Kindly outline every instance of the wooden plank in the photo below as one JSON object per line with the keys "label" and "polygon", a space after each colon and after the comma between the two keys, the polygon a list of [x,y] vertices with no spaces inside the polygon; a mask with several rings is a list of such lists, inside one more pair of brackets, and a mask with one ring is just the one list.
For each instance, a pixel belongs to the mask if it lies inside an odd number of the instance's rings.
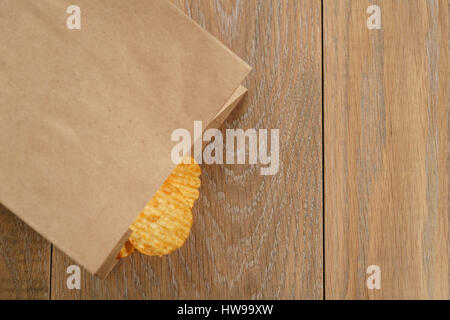
{"label": "wooden plank", "polygon": [[247,61],[254,69],[244,85],[249,89],[249,93],[221,128],[280,128],[280,169],[277,175],[265,177],[259,174],[259,166],[241,165],[203,166],[201,197],[194,210],[194,227],[186,245],[169,257],[151,258],[137,254],[121,263],[105,281],[95,279],[83,271],[81,290],[68,290],[66,286],[66,268],[73,263],[57,250],[53,251],[52,298],[61,299],[126,299],[167,299],[272,298],[321,299],[323,295],[322,248],[322,218],[321,51],[321,1],[276,0],[272,1],[247,0],[243,1],[178,0],[173,2]]}
{"label": "wooden plank", "polygon": [[[448,5],[447,0],[410,0],[406,1],[388,0],[369,1],[365,0],[324,0],[324,84],[325,110],[324,114],[325,156],[325,246],[326,299],[449,299],[448,224],[449,223],[447,153],[448,55],[447,41]],[[379,5],[382,11],[382,29],[368,30],[366,9],[373,4]],[[378,265],[381,269],[381,290],[368,290],[366,286],[368,265]]]}
{"label": "wooden plank", "polygon": [[48,299],[50,286],[50,244],[16,217],[6,208],[0,204],[0,300],[7,299]]}

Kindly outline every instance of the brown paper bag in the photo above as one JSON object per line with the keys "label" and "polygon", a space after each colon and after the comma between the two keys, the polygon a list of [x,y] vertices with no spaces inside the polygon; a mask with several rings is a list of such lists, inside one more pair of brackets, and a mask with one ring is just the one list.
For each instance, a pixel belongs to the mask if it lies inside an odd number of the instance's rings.
{"label": "brown paper bag", "polygon": [[0,201],[22,219],[90,272],[104,276],[109,272],[115,256],[128,236],[128,228],[175,166],[171,160],[171,133],[178,128],[193,130],[194,120],[212,124],[250,70],[244,62],[165,0],[76,0],[76,4],[80,9],[81,29],[69,29],[67,8],[75,3],[71,0],[1,0],[0,5],[0,132]]}

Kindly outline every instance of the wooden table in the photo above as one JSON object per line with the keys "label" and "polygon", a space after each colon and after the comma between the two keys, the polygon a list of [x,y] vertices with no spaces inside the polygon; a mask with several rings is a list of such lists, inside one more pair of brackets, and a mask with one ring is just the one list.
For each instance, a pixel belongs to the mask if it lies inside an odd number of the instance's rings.
{"label": "wooden table", "polygon": [[[136,254],[119,265],[106,280],[102,281],[83,271],[81,290],[68,290],[66,270],[73,262],[0,205],[0,299],[298,299],[449,298],[448,211],[447,128],[448,80],[448,0],[377,0],[173,0],[178,6],[250,64],[254,68],[245,83],[250,91],[221,128],[280,128],[280,171],[274,176],[259,176],[259,166],[241,165],[203,166],[201,196],[194,210],[195,221],[192,233],[184,247],[167,258],[151,258]],[[382,30],[368,30],[366,8],[373,3],[382,8]],[[382,272],[382,289],[369,291],[366,286],[368,265],[378,265]]]}

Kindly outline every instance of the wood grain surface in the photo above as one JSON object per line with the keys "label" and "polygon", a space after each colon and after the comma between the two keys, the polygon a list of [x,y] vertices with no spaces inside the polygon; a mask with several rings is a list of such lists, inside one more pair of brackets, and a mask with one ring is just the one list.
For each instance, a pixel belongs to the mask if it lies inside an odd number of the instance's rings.
{"label": "wood grain surface", "polygon": [[121,263],[104,282],[83,272],[81,290],[68,290],[66,286],[66,268],[73,263],[56,249],[53,253],[52,278],[52,299],[160,299],[202,299],[254,299],[258,298],[319,299],[323,298],[322,241],[322,146],[321,123],[322,119],[321,34],[321,1],[214,0],[180,1],[175,1],[180,8],[234,51],[253,67],[253,71],[244,84],[250,91],[222,128],[280,128],[280,170],[275,176],[260,176],[259,166],[242,165],[203,166],[201,197],[195,206],[193,230],[185,246],[169,257],[151,258],[137,254]]}
{"label": "wood grain surface", "polygon": [[[388,0],[376,1],[324,0],[324,91],[325,105],[324,118],[325,156],[325,245],[326,299],[449,299],[449,287],[448,224],[449,220],[447,154],[448,52],[447,48],[448,0],[410,0],[406,1]],[[367,6],[378,3],[382,11],[382,30],[369,30],[366,26]],[[370,264],[381,267],[381,290],[366,289],[366,269]]]}
{"label": "wood grain surface", "polygon": [[[16,218],[0,204],[0,299],[323,299],[363,299],[450,299],[448,175],[450,160],[448,49],[450,44],[448,18],[450,1],[446,0],[295,0],[171,0],[180,8],[249,63],[254,69],[244,84],[250,91],[221,128],[280,128],[280,169],[277,175],[266,177],[259,175],[259,166],[241,165],[203,166],[201,196],[194,209],[194,226],[186,245],[169,257],[152,258],[137,254],[121,262],[104,282],[82,271],[81,290],[68,290],[66,269],[74,263]],[[382,30],[367,30],[367,6],[378,4],[382,11]],[[368,265],[379,265],[382,273],[381,290],[368,290],[366,284]]]}
{"label": "wood grain surface", "polygon": [[51,246],[49,243],[12,214],[9,210],[0,204],[0,300],[5,299],[48,299],[50,287],[50,256]]}

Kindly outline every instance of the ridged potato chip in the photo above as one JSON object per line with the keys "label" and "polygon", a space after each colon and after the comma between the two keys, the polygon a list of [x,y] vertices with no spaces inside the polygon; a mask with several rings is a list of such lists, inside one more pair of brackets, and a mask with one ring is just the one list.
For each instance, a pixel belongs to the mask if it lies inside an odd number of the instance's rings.
{"label": "ridged potato chip", "polygon": [[134,253],[135,249],[131,243],[129,242],[131,241],[127,241],[125,245],[122,248],[120,252],[117,257],[117,259],[120,259],[125,258],[129,256]]}
{"label": "ridged potato chip", "polygon": [[132,233],[129,239],[133,246],[141,253],[152,256],[160,256],[168,254],[172,252],[183,245],[189,234],[193,221],[192,214],[190,208],[186,203],[180,191],[175,187],[166,181],[131,227]]}
{"label": "ridged potato chip", "polygon": [[201,175],[201,170],[199,166],[193,162],[193,164],[181,164],[176,167],[166,181],[178,188],[186,199],[190,207],[193,208],[195,202],[199,197],[199,190],[201,183],[199,176]]}
{"label": "ridged potato chip", "polygon": [[132,232],[128,242],[122,249],[118,256],[118,259],[127,257],[133,253],[134,249],[146,255],[155,256],[162,256],[170,253],[182,246],[189,235],[193,220],[191,209],[199,196],[201,168],[195,162],[193,158],[190,158],[191,164],[185,164],[185,162],[177,166],[130,228]]}

